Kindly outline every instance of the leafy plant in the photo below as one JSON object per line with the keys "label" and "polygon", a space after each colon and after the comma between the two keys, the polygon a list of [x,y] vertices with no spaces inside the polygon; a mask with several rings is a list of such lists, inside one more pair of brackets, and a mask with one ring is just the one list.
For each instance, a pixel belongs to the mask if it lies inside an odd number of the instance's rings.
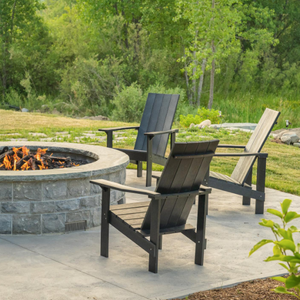
{"label": "leafy plant", "polygon": [[191,123],[198,124],[205,120],[209,120],[213,123],[211,124],[216,124],[220,123],[220,115],[218,110],[210,109],[212,110],[210,110],[203,107],[197,110],[197,114],[195,115],[189,114],[185,116],[181,115],[180,116],[180,125],[184,127],[189,127]]}
{"label": "leafy plant", "polygon": [[[289,272],[289,276],[287,278],[281,277],[273,277],[272,279],[282,282],[284,285],[273,290],[277,293],[289,294],[294,296],[298,299],[300,299],[300,275],[297,276],[298,270],[300,266],[300,243],[295,243],[293,236],[293,234],[300,231],[297,227],[293,226],[287,227],[287,223],[295,219],[300,217],[300,214],[293,211],[288,211],[292,200],[286,198],[281,204],[281,212],[274,209],[268,209],[267,211],[281,219],[283,227],[271,220],[262,219],[262,220],[259,224],[265,227],[269,227],[275,235],[275,240],[264,239],[257,243],[250,251],[249,256],[263,246],[270,243],[274,243],[273,251],[273,255],[268,257],[265,261],[280,261],[285,263],[278,263]],[[293,291],[288,291],[289,289],[293,289]]]}

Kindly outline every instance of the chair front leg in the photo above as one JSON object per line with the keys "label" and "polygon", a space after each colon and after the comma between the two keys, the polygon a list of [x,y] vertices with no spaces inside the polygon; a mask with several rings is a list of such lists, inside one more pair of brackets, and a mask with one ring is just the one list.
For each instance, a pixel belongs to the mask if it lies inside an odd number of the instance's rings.
{"label": "chair front leg", "polygon": [[142,177],[142,161],[137,161],[137,177]]}
{"label": "chair front leg", "polygon": [[174,132],[171,133],[170,142],[170,151],[171,151],[175,143],[176,137],[176,133]]}
{"label": "chair front leg", "polygon": [[[245,181],[245,183],[251,186],[252,184],[252,166],[247,177]],[[248,197],[243,196],[243,200],[242,204],[245,205],[250,205],[251,201],[251,199],[252,198]]]}
{"label": "chair front leg", "polygon": [[196,242],[195,259],[195,264],[199,265],[203,265],[204,259],[204,251],[206,247],[205,233],[206,225],[206,216],[208,201],[208,194],[206,193],[204,194],[200,194],[198,197],[198,206],[196,235],[196,239],[195,244]]}
{"label": "chair front leg", "polygon": [[[258,157],[257,168],[257,180],[256,187],[257,191],[262,192],[264,195],[265,191],[265,186],[266,166],[266,157]],[[256,198],[255,213],[256,214],[263,214],[264,212],[264,199],[261,200],[257,199]]]}
{"label": "chair front leg", "polygon": [[110,188],[108,188],[102,187],[102,214],[101,223],[100,250],[101,256],[108,257],[109,251],[109,219],[110,199]]}
{"label": "chair front leg", "polygon": [[150,229],[150,241],[153,245],[153,248],[149,254],[149,271],[155,273],[157,273],[158,269],[158,251],[161,242],[159,233],[160,229],[160,214],[161,200],[152,200],[151,205],[150,203],[151,208]]}
{"label": "chair front leg", "polygon": [[107,137],[107,147],[112,148],[113,146],[113,131],[106,131]]}
{"label": "chair front leg", "polygon": [[154,136],[150,135],[148,135],[147,138],[147,162],[146,179],[146,187],[151,186],[152,180],[152,163],[153,159],[152,157],[153,147],[152,143],[153,139]]}

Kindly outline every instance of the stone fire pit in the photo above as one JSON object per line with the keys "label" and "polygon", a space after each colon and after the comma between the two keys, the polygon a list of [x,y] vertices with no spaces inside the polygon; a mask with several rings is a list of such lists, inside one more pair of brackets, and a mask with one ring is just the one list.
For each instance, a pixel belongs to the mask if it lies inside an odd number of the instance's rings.
{"label": "stone fire pit", "polygon": [[[37,234],[65,232],[67,225],[86,221],[87,228],[95,227],[100,225],[101,188],[88,182],[92,179],[106,179],[121,183],[125,182],[126,173],[125,169],[129,162],[128,156],[121,152],[110,148],[80,144],[64,143],[28,142],[0,142],[0,152],[5,146],[12,147],[20,147],[24,145],[34,152],[38,148],[48,148],[48,152],[56,156],[65,156],[85,160],[89,163],[78,167],[32,171],[0,171],[0,234]],[[114,191],[111,197],[112,204],[122,203],[124,199],[124,193]]]}

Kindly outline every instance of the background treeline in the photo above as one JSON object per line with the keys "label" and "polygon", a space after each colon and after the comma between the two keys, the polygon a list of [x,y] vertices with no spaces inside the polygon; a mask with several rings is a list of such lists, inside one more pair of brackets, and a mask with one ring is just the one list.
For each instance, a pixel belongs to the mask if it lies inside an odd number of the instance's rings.
{"label": "background treeline", "polygon": [[266,106],[280,110],[284,119],[288,118],[294,126],[299,126],[300,50],[300,6],[297,0],[258,0],[254,2],[247,0],[201,0],[44,0],[0,0],[0,102],[3,109],[9,105],[47,112],[57,111],[69,115],[79,116],[100,114],[122,121],[139,121],[148,92],[181,93],[177,119],[180,114],[196,113],[199,106],[221,110],[225,121],[257,122]]}

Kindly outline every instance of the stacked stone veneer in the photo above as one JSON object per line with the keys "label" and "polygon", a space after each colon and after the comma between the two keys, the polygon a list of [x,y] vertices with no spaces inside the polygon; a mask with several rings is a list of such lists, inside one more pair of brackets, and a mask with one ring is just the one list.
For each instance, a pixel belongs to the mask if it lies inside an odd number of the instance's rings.
{"label": "stacked stone veneer", "polygon": [[[101,217],[101,204],[102,192],[100,187],[89,183],[91,179],[105,179],[121,183],[125,182],[126,173],[125,169],[129,159],[122,153],[115,150],[102,147],[80,145],[84,148],[97,148],[98,153],[101,147],[104,153],[100,155],[100,159],[108,151],[113,151],[113,155],[109,158],[113,159],[111,168],[107,168],[109,156],[105,161],[102,169],[95,170],[95,163],[91,163],[77,168],[82,170],[83,172],[76,171],[76,167],[68,169],[50,170],[44,171],[31,171],[17,172],[22,175],[18,181],[17,175],[13,176],[13,181],[9,182],[8,177],[2,177],[5,172],[11,173],[13,171],[2,171],[0,175],[0,234],[35,234],[56,233],[65,232],[65,223],[87,220],[87,228],[89,228],[100,225]],[[115,204],[124,200],[124,192],[113,191],[111,195],[111,204]],[[24,172],[48,172],[53,171],[50,175],[43,176],[37,175],[24,177]],[[89,165],[93,171],[87,172]],[[98,162],[96,167],[101,167]]]}

